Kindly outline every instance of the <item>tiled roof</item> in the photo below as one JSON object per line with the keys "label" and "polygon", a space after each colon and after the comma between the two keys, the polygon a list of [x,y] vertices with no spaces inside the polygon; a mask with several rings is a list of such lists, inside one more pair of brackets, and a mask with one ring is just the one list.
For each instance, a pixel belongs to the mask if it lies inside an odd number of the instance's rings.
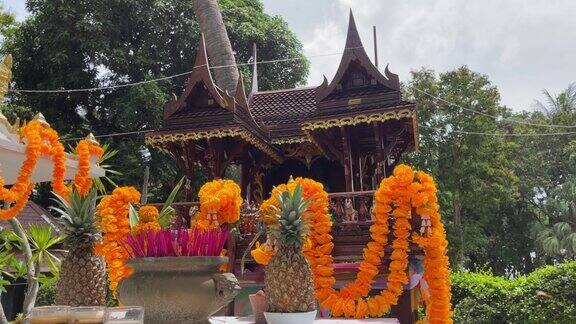
{"label": "tiled roof", "polygon": [[[50,213],[40,206],[34,202],[30,201],[17,217],[18,220],[26,230],[30,225],[35,224],[47,224],[46,220],[41,216],[44,215],[50,218]],[[0,227],[11,228],[11,226],[8,221],[0,221]]]}
{"label": "tiled roof", "polygon": [[261,92],[255,93],[251,100],[251,112],[255,119],[271,126],[280,124],[293,123],[300,127],[299,123],[310,113],[316,109],[315,91],[316,87],[309,87],[307,88],[301,88],[284,90]]}

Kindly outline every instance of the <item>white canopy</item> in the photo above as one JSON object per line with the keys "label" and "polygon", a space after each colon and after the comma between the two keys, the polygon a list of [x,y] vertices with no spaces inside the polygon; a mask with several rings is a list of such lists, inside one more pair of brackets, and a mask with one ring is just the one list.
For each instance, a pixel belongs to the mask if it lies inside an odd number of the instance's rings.
{"label": "white canopy", "polygon": [[[1,120],[3,116],[0,116],[0,175],[4,179],[6,185],[13,184],[18,176],[22,165],[26,157],[25,152],[25,145],[19,141],[19,137],[11,132],[5,123]],[[42,182],[48,182],[52,181],[52,174],[54,166],[52,160],[48,157],[41,157],[38,161],[34,172],[32,176],[32,181],[37,183]],[[73,179],[78,170],[78,161],[76,156],[72,155],[67,155],[66,166],[66,180]],[[101,177],[105,175],[105,171],[95,163],[97,162],[94,158],[91,163],[90,173],[92,177]]]}

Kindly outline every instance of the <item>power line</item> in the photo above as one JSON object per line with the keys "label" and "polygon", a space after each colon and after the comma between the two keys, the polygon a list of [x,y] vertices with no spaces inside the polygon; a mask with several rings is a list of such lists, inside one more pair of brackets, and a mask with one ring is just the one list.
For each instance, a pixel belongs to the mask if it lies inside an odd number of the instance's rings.
{"label": "power line", "polygon": [[[135,82],[123,84],[99,87],[71,89],[52,89],[44,90],[22,89],[10,89],[9,92],[20,93],[67,93],[88,92],[109,90],[134,86],[162,81],[184,76],[191,74],[196,69],[207,66],[207,64],[203,64],[194,67],[192,70],[185,72],[169,76]],[[330,56],[339,55],[343,54],[343,52],[339,52],[337,53],[333,53],[323,54],[305,57],[295,57],[271,60],[257,61],[256,64],[267,64],[283,62],[296,61],[307,59],[311,59]],[[244,63],[240,63],[228,65],[210,66],[208,65],[210,69],[218,69],[227,67],[252,65],[255,63],[249,62]],[[363,47],[350,47],[343,50],[350,50],[362,48]]]}
{"label": "power line", "polygon": [[[500,137],[530,137],[553,136],[576,135],[576,131],[572,132],[565,132],[543,133],[495,133],[481,132],[461,130],[449,130],[445,128],[441,128],[435,127],[419,124],[419,127],[434,130],[441,132],[451,132],[464,134],[469,135],[489,136]],[[158,130],[140,130],[142,131],[121,132],[117,133],[113,133],[95,136],[97,138],[108,138],[121,136],[145,134],[157,131]],[[79,140],[84,139],[84,137],[78,137],[74,138],[61,139],[64,142]]]}
{"label": "power line", "polygon": [[574,132],[565,132],[543,133],[493,133],[479,132],[459,130],[448,130],[445,128],[441,128],[433,127],[425,125],[419,125],[419,127],[430,129],[442,132],[451,132],[472,135],[492,136],[499,137],[532,137],[549,136],[572,135],[576,135],[576,131]]}
{"label": "power line", "polygon": [[463,106],[446,100],[442,98],[435,96],[427,92],[414,87],[413,89],[426,95],[430,97],[443,102],[451,106],[457,107],[464,110],[477,114],[492,118],[496,120],[502,120],[524,125],[541,127],[558,128],[576,128],[576,125],[558,125],[544,124],[525,122],[520,120],[507,118],[502,118],[498,116],[493,115],[469,108]]}
{"label": "power line", "polygon": [[[106,138],[113,137],[130,135],[139,134],[143,134],[150,133],[155,131],[157,130],[142,130],[140,131],[123,132],[119,133],[113,133],[102,135],[95,136],[95,138]],[[77,137],[75,138],[70,138],[62,139],[62,142],[66,142],[70,141],[81,140],[85,138],[86,137]]]}
{"label": "power line", "polygon": [[[195,69],[207,66],[207,64],[195,66],[192,70],[174,75],[147,80],[123,84],[99,87],[72,89],[33,90],[27,89],[10,89],[9,92],[22,93],[66,93],[87,92],[109,90],[134,86],[162,81],[184,76],[191,74]],[[501,120],[524,125],[540,127],[574,129],[576,125],[557,125],[534,123],[508,118],[504,118],[479,111],[454,103],[412,86],[412,89],[444,103],[450,106],[452,106],[477,114],[492,118],[496,120]],[[537,134],[497,134],[477,132],[458,131],[465,134],[496,136],[541,136],[564,135],[569,135],[576,134],[576,132],[541,133]],[[267,64],[317,58],[344,54],[344,52],[322,54],[305,57],[295,57],[271,60],[257,61],[256,64]],[[240,63],[229,65],[209,66],[210,69],[215,69],[227,67],[253,65],[254,63],[249,61],[245,63]],[[343,48],[346,50],[360,49],[364,47],[360,46],[356,47]],[[126,135],[135,134],[139,132],[128,132],[128,134],[122,133],[117,133]],[[430,126],[421,125],[425,128]],[[110,136],[99,136],[102,137],[112,137]],[[68,141],[77,139],[67,139]]]}

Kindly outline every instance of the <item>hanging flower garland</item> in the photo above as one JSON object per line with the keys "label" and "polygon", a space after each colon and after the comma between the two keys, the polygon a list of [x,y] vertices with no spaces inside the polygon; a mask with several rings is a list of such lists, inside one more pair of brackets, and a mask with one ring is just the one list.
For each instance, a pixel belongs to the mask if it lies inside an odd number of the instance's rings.
{"label": "hanging flower garland", "polygon": [[74,184],[76,188],[81,196],[85,196],[89,192],[92,185],[92,179],[89,174],[90,170],[90,161],[91,157],[95,157],[99,159],[103,155],[103,150],[94,139],[84,139],[79,141],[76,147],[76,153],[78,157],[78,171],[74,179]]}
{"label": "hanging flower garland", "polygon": [[240,209],[242,202],[240,187],[233,180],[223,180],[217,179],[206,183],[202,186],[198,194],[200,205],[200,209],[198,215],[194,220],[192,226],[196,226],[202,229],[216,228],[224,224],[232,224],[238,222],[240,215]]}
{"label": "hanging flower garland", "polygon": [[415,205],[417,214],[421,216],[429,225],[430,231],[425,235],[414,233],[412,239],[415,243],[424,249],[425,258],[424,259],[424,278],[427,282],[429,286],[429,294],[428,303],[426,306],[426,314],[430,323],[444,323],[451,322],[451,301],[449,260],[447,254],[448,243],[444,226],[442,222],[436,193],[437,189],[433,178],[424,172],[418,171],[417,176],[423,188],[419,196],[416,197]]}
{"label": "hanging flower garland", "polygon": [[9,189],[4,188],[4,179],[0,178],[0,200],[9,203],[15,203],[9,208],[0,210],[0,219],[4,220],[8,220],[16,216],[25,207],[33,188],[33,184],[30,179],[34,171],[37,162],[43,151],[43,146],[40,129],[44,127],[38,122],[33,121],[21,129],[22,135],[25,139],[27,143],[25,153],[26,157],[24,161],[19,174],[13,186]]}
{"label": "hanging flower garland", "polygon": [[[301,185],[304,189],[304,197],[311,202],[304,219],[311,224],[312,230],[310,234],[312,245],[304,251],[312,267],[317,298],[322,306],[330,310],[335,317],[343,316],[349,318],[381,317],[396,304],[408,279],[407,273],[409,250],[409,240],[412,232],[410,223],[413,208],[434,230],[430,236],[430,228],[425,229],[423,235],[412,234],[415,242],[425,249],[425,269],[431,269],[424,274],[431,288],[430,299],[434,301],[427,306],[427,318],[432,323],[451,323],[450,287],[448,273],[448,259],[446,255],[447,244],[438,209],[435,186],[432,178],[423,172],[415,173],[409,166],[399,165],[392,176],[383,180],[375,195],[375,223],[370,227],[371,240],[365,249],[356,279],[338,291],[332,288],[335,283],[332,253],[333,246],[331,232],[332,221],[328,212],[329,199],[321,184],[309,179],[297,178],[292,186]],[[388,243],[389,225],[389,214],[394,220],[394,238],[386,288],[379,295],[365,299],[369,294],[375,278],[378,274],[385,248]],[[278,193],[291,188],[291,183],[274,188],[271,198],[261,205],[261,215],[265,224],[274,222],[274,206],[278,206]],[[274,253],[273,248],[264,243],[251,252],[256,262],[265,263]]]}
{"label": "hanging flower garland", "polygon": [[[42,156],[51,156],[54,162],[53,177],[56,180],[64,178],[65,168],[65,155],[63,147],[59,140],[59,137],[56,131],[50,128],[47,124],[37,120],[34,120],[21,128],[21,134],[26,144],[25,153],[26,157],[16,181],[9,190],[4,187],[4,181],[0,176],[0,200],[10,203],[14,203],[11,207],[0,211],[0,219],[7,220],[12,218],[19,214],[26,205],[32,192],[34,185],[30,178],[34,172],[38,159]],[[58,187],[54,187],[55,191]]]}
{"label": "hanging flower garland", "polygon": [[97,243],[95,247],[96,254],[103,256],[106,262],[110,284],[110,289],[115,292],[120,280],[129,276],[133,271],[125,264],[125,260],[129,258],[128,252],[122,247],[121,243],[130,231],[130,227],[128,215],[129,205],[139,202],[140,198],[140,194],[134,187],[121,187],[115,189],[112,194],[104,197],[97,206],[97,210],[99,217],[97,222],[103,234],[101,242]]}
{"label": "hanging flower garland", "polygon": [[[25,154],[26,156],[17,179],[10,189],[6,189],[4,179],[0,176],[0,200],[10,204],[9,208],[0,210],[0,219],[8,220],[18,215],[25,207],[33,190],[34,184],[31,179],[36,167],[39,158],[43,156],[50,156],[54,164],[52,187],[57,194],[63,197],[67,197],[72,188],[65,185],[66,159],[65,149],[61,143],[58,133],[47,124],[39,120],[34,120],[20,128],[21,135],[26,145]],[[79,169],[75,179],[75,184],[81,195],[86,195],[92,184],[92,180],[89,175],[90,167],[90,157],[95,156],[99,158],[104,152],[95,141],[81,140],[76,148],[79,155]]]}

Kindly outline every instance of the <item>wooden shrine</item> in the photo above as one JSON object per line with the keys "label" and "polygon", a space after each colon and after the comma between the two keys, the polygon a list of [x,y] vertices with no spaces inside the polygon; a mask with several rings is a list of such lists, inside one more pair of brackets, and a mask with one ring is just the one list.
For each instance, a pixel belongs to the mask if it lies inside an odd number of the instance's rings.
{"label": "wooden shrine", "polygon": [[[383,73],[370,60],[362,44],[352,13],[350,14],[346,43],[337,73],[331,81],[326,80],[319,86],[283,90],[261,91],[258,87],[256,52],[254,50],[253,83],[250,93],[246,93],[241,76],[235,93],[229,93],[216,86],[212,78],[203,35],[201,39],[193,71],[187,80],[184,92],[169,102],[165,108],[163,126],[160,130],[146,135],[146,143],[169,152],[174,156],[188,179],[193,182],[197,170],[202,170],[211,178],[221,178],[232,164],[239,167],[243,195],[253,201],[259,202],[269,194],[273,186],[287,181],[290,176],[302,176],[321,181],[330,194],[332,211],[336,220],[334,228],[334,257],[339,262],[353,262],[359,259],[369,239],[373,193],[381,179],[391,172],[403,153],[418,148],[418,136],[415,105],[402,99],[399,78],[386,67]],[[414,323],[414,317],[409,293],[404,293],[394,313],[404,323]],[[241,226],[242,236],[236,244],[236,259],[232,263],[238,262],[251,238],[253,227]],[[194,205],[192,194],[188,190],[185,203],[179,203],[186,215],[190,206]],[[257,284],[263,275],[254,270],[251,280]]]}

